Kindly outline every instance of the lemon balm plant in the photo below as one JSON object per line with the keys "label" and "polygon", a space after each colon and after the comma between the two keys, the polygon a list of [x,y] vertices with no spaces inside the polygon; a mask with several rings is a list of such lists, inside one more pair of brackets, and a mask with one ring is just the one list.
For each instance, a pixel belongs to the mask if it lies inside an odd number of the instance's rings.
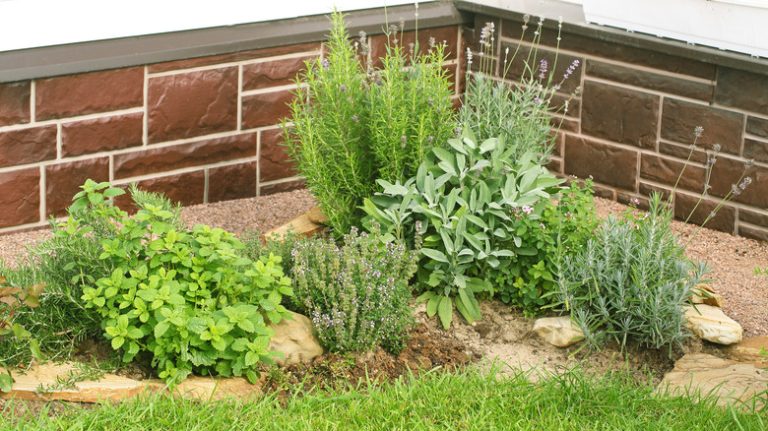
{"label": "lemon balm plant", "polygon": [[283,295],[292,295],[290,280],[282,274],[279,257],[271,255],[255,261],[242,256],[243,244],[230,233],[221,229],[200,225],[189,230],[174,223],[175,213],[163,206],[145,203],[133,217],[118,208],[108,198],[122,194],[123,190],[90,180],[75,197],[72,206],[90,212],[92,223],[71,215],[65,223],[65,231],[72,236],[88,235],[95,225],[110,230],[110,237],[101,241],[103,251],[99,257],[111,269],[108,276],[99,278],[83,289],[82,302],[101,316],[101,326],[113,349],[120,351],[125,362],[131,361],[142,352],[148,353],[160,376],[170,384],[177,383],[191,373],[243,376],[255,382],[258,364],[272,360],[268,347],[271,331],[267,324],[278,322],[287,315],[281,303]]}

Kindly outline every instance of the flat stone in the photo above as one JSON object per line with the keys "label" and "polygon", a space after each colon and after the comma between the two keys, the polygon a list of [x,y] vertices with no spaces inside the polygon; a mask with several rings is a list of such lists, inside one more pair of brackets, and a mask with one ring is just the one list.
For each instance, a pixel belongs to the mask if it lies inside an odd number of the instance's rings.
{"label": "flat stone", "polygon": [[27,123],[30,121],[30,81],[17,82],[0,84],[0,126]]}
{"label": "flat stone", "polygon": [[[676,192],[674,202],[674,211],[676,219],[685,220],[690,216],[690,222],[696,224],[702,224],[709,217],[711,213],[718,205],[718,201],[706,199],[700,201],[700,197]],[[734,207],[726,204],[720,207],[714,217],[708,220],[706,226],[707,228],[719,230],[724,232],[733,233],[736,216],[736,212]]]}
{"label": "flat stone", "polygon": [[768,75],[764,74],[753,73],[741,70],[724,67],[718,67],[717,82],[715,88],[714,98],[715,102],[723,106],[727,106],[739,108],[763,114],[768,114]]}
{"label": "flat stone", "polygon": [[737,343],[742,340],[743,332],[742,326],[729,317],[719,308],[704,304],[700,304],[695,306],[685,306],[684,308],[687,327],[696,335],[704,340],[723,345],[729,345]]}
{"label": "flat stone", "polygon": [[299,178],[293,180],[285,181],[281,181],[264,184],[259,184],[259,196],[266,196],[271,194],[280,193],[306,188],[306,183],[304,179]]}
{"label": "flat stone", "polygon": [[209,169],[208,200],[209,203],[214,202],[254,197],[257,193],[257,162],[251,162],[238,164]]}
{"label": "flat stone", "polygon": [[762,367],[768,366],[768,336],[759,336],[755,337],[747,338],[736,344],[729,347],[727,351],[730,358],[736,360],[746,362],[751,362]]}
{"label": "flat stone", "polygon": [[739,401],[744,402],[765,391],[768,386],[768,370],[760,369],[749,363],[742,363],[705,354],[698,353],[696,354],[687,354],[677,361],[673,370],[666,374],[656,391],[658,393],[681,395],[697,392],[703,395],[711,394],[718,398],[718,404],[723,405]]}
{"label": "flat stone", "polygon": [[297,77],[297,74],[305,69],[305,62],[314,59],[314,55],[304,57],[296,57],[277,60],[254,63],[243,66],[243,80],[242,85],[244,91],[253,90],[276,86],[287,85],[292,84]]}
{"label": "flat stone", "polygon": [[720,144],[724,152],[738,155],[741,151],[741,142],[745,119],[743,114],[723,109],[665,97],[662,110],[661,138],[688,145],[694,141],[694,128],[702,125],[704,132],[697,142],[697,146],[710,148],[715,144]]}
{"label": "flat stone", "polygon": [[309,363],[316,357],[323,354],[324,351],[314,334],[313,326],[310,319],[300,314],[291,312],[291,318],[282,320],[279,324],[271,325],[275,332],[270,341],[269,349],[283,354],[277,358],[276,362],[281,365],[301,363]]}
{"label": "flat stone", "polygon": [[762,162],[768,162],[768,142],[762,141],[746,138],[744,141],[744,157],[756,160]]}
{"label": "flat stone", "polygon": [[310,209],[307,213],[309,220],[315,223],[320,224],[325,224],[329,221],[327,217],[319,206],[317,206]]}
{"label": "flat stone", "polygon": [[714,85],[709,83],[705,83],[653,73],[648,71],[589,59],[586,63],[586,72],[588,76],[600,78],[666,93],[675,94],[686,97],[710,101],[713,93]]}
{"label": "flat stone", "polygon": [[[192,172],[147,179],[138,181],[137,185],[144,190],[157,193],[162,193],[168,197],[172,202],[179,203],[184,206],[199,204],[203,203],[205,187],[205,175],[203,170],[200,170]],[[127,211],[135,211],[135,207],[129,195],[125,194],[115,198],[115,202],[117,206]]]}
{"label": "flat stone", "polygon": [[245,129],[276,125],[280,124],[283,119],[289,117],[291,112],[289,103],[295,98],[291,90],[280,90],[242,97],[242,128]]}
{"label": "flat stone", "polygon": [[259,153],[260,175],[260,181],[264,182],[277,180],[292,177],[298,174],[295,165],[288,154],[287,149],[284,145],[282,128],[278,129],[265,130],[261,132]]}
{"label": "flat stone", "polygon": [[566,347],[574,344],[584,339],[584,335],[580,328],[574,325],[569,316],[563,316],[559,317],[539,318],[534,322],[533,331],[547,342],[558,347]]}
{"label": "flat stone", "polygon": [[150,391],[157,392],[169,391],[175,397],[192,400],[205,401],[212,401],[228,399],[245,400],[253,399],[262,395],[262,381],[252,384],[243,378],[214,378],[208,377],[190,376],[172,389],[169,389],[164,382],[157,380],[146,381],[145,383]]}
{"label": "flat stone", "polygon": [[310,236],[324,229],[324,226],[311,220],[309,213],[304,213],[285,224],[271,230],[264,234],[265,239],[278,239],[290,232],[300,235],[306,236]]}
{"label": "flat stone", "polygon": [[724,299],[721,294],[716,293],[712,287],[706,284],[699,284],[693,288],[690,300],[690,303],[695,304],[706,304],[715,307],[722,308],[724,303]]}
{"label": "flat stone", "polygon": [[706,176],[706,172],[704,168],[690,165],[686,166],[683,161],[667,158],[645,153],[641,155],[640,174],[642,178],[669,185],[674,186],[681,172],[685,174],[681,177],[677,187],[694,191],[701,191],[702,185],[705,181]]}
{"label": "flat stone", "polygon": [[4,167],[38,162],[46,160],[51,160],[56,158],[57,127],[54,125],[35,127],[9,131],[0,133],[0,167]]}
{"label": "flat stone", "polygon": [[[88,380],[74,383],[74,388],[61,388],[56,379],[66,380],[78,373],[74,364],[69,363],[57,364],[49,363],[36,366],[24,374],[15,370],[11,371],[14,381],[11,391],[7,393],[0,393],[0,398],[14,398],[30,400],[54,400],[91,403],[107,400],[115,401],[134,397],[145,392],[147,388],[146,383],[124,377],[111,374],[106,374],[97,381]],[[39,392],[38,388],[57,388],[49,392]]]}

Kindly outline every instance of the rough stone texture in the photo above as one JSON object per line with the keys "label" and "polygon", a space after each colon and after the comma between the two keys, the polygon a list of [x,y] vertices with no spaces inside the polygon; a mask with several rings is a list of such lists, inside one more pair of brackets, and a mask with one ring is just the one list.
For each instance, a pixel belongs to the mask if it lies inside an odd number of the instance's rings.
{"label": "rough stone texture", "polygon": [[291,177],[297,175],[297,171],[286,150],[283,144],[283,134],[282,129],[261,131],[259,161],[260,181],[266,182]]}
{"label": "rough stone texture", "polygon": [[178,60],[154,64],[149,66],[149,73],[156,73],[211,65],[256,59],[295,53],[315,51],[320,51],[320,42],[307,43],[252,50],[195,58]]}
{"label": "rough stone texture", "polygon": [[685,312],[686,326],[696,335],[704,340],[723,345],[729,345],[737,343],[742,340],[743,332],[741,325],[726,315],[720,308],[703,304],[699,304],[695,306],[684,306]]}
{"label": "rough stone texture", "polygon": [[718,159],[713,168],[711,176],[711,194],[716,196],[723,197],[730,192],[733,184],[738,184],[744,176],[748,176],[752,178],[752,182],[740,195],[735,197],[734,201],[760,208],[768,208],[768,193],[764,192],[768,189],[768,169],[760,166],[753,166],[747,169],[742,161],[722,157]]}
{"label": "rough stone texture", "polygon": [[[695,207],[696,209],[690,219],[690,223],[700,224],[704,222],[709,215],[717,206],[717,201],[706,199],[703,200],[696,206],[700,198],[680,193],[676,193],[674,200],[674,211],[676,219],[686,220]],[[718,210],[717,214],[706,223],[706,227],[730,233],[734,233],[735,217],[735,209],[728,205],[724,205]]]}
{"label": "rough stone texture", "polygon": [[582,114],[582,133],[643,148],[655,148],[659,105],[659,97],[657,96],[594,82],[586,81],[584,88]]}
{"label": "rough stone texture", "polygon": [[698,126],[702,126],[704,130],[703,135],[698,140],[697,145],[710,148],[715,144],[722,145],[722,151],[736,155],[740,155],[744,115],[739,113],[665,97],[662,114],[661,137],[673,141],[684,144],[691,144],[694,139],[694,129]]}
{"label": "rough stone texture", "polygon": [[648,184],[640,181],[638,189],[640,195],[645,196],[651,196],[652,193],[660,193],[663,199],[668,199],[671,191],[670,189]]}
{"label": "rough stone texture", "polygon": [[280,123],[282,119],[290,116],[290,108],[288,104],[293,100],[293,93],[289,90],[282,90],[273,92],[263,93],[242,98],[242,128],[245,129],[275,125]]}
{"label": "rough stone texture", "polygon": [[257,162],[249,162],[235,165],[213,168],[209,170],[208,202],[214,202],[252,197],[256,196],[257,186]]}
{"label": "rough stone texture", "polygon": [[662,92],[708,101],[712,100],[714,85],[703,83],[682,78],[671,77],[667,75],[662,75],[642,70],[587,59],[586,68],[587,76],[592,76]]}
{"label": "rough stone texture", "polygon": [[768,142],[762,141],[746,138],[744,141],[744,147],[743,156],[746,158],[750,158],[759,161],[768,163]]}
{"label": "rough stone texture", "polygon": [[143,113],[135,113],[116,116],[104,117],[95,119],[66,123],[62,124],[62,156],[67,157],[103,151],[109,151],[142,145]]}
{"label": "rough stone texture", "polygon": [[313,325],[309,318],[300,314],[291,312],[291,318],[283,320],[279,323],[270,327],[275,331],[270,341],[269,350],[277,352],[281,355],[276,358],[277,363],[283,365],[301,363],[309,363],[316,357],[323,354],[323,350],[313,332]]}
{"label": "rough stone texture", "polygon": [[762,137],[768,138],[768,120],[750,116],[747,117],[746,131],[747,133],[755,135]]}
{"label": "rough stone texture", "polygon": [[[447,61],[457,58],[458,49],[457,47],[459,26],[450,26],[448,27],[443,27],[423,29],[419,28],[418,35],[419,51],[424,54],[429,48],[429,41],[430,37],[434,37],[436,43],[446,43],[445,53]],[[370,37],[369,41],[371,50],[371,57],[375,67],[381,66],[380,58],[385,56],[387,39],[385,35],[376,35]],[[405,53],[409,52],[409,44],[415,43],[415,34],[411,31],[400,33],[399,31],[397,37],[399,45],[404,47]],[[394,34],[392,42],[394,44]]]}
{"label": "rough stone texture", "polygon": [[0,126],[27,123],[30,121],[30,82],[27,81],[0,84]]}
{"label": "rough stone texture", "polygon": [[705,151],[700,148],[695,149],[691,155],[691,150],[690,145],[686,145],[661,141],[658,144],[659,153],[673,156],[684,161],[690,156],[690,161],[702,164],[706,163],[707,156]]}
{"label": "rough stone texture", "polygon": [[738,226],[738,235],[757,240],[764,241],[768,242],[768,230],[758,228],[754,228],[749,226],[743,225]]}
{"label": "rough stone texture", "polygon": [[[560,49],[585,53],[615,61],[621,61],[681,74],[693,76],[711,80],[715,79],[715,65],[672,55],[657,51],[653,51],[635,47],[608,40],[604,40],[565,31],[561,34]],[[514,20],[504,20],[501,27],[501,34],[512,39],[519,39],[522,31],[522,21]],[[541,35],[541,44],[552,47],[557,46],[557,29],[545,28]],[[532,33],[530,22],[526,37],[529,41]],[[486,18],[481,18],[481,22],[485,22]]]}
{"label": "rough stone texture", "polygon": [[213,139],[157,148],[150,148],[146,150],[116,155],[113,163],[114,177],[117,179],[143,175],[188,167],[251,157],[255,157],[257,153],[257,133],[248,133],[222,138]]}
{"label": "rough stone texture", "polygon": [[[245,378],[216,378],[192,376],[186,379],[178,385],[171,391],[172,395],[183,399],[203,401],[213,401],[229,399],[234,400],[252,400],[262,395],[261,382],[254,384],[249,383]],[[164,383],[158,381],[150,384],[150,388],[154,391],[164,391],[168,389]]]}
{"label": "rough stone texture", "polygon": [[565,172],[583,178],[591,176],[597,181],[606,184],[634,190],[637,173],[637,152],[623,148],[605,144],[574,136],[568,134],[566,138],[564,159],[565,163]]}
{"label": "rough stone texture", "polygon": [[640,174],[642,178],[659,182],[673,186],[682,172],[682,176],[678,184],[679,188],[700,192],[703,188],[706,173],[704,168],[698,166],[692,165],[687,166],[681,161],[665,158],[650,154],[641,154],[641,163]]}
{"label": "rough stone texture", "polygon": [[136,67],[95,72],[36,80],[35,99],[36,120],[42,120],[109,111],[143,106],[143,84],[144,74],[143,67]]}
{"label": "rough stone texture", "polygon": [[292,58],[248,64],[243,66],[243,90],[253,90],[276,86],[292,84],[296,78],[298,73],[305,70],[305,62],[317,56],[305,56]]}
{"label": "rough stone texture", "polygon": [[[583,72],[584,58],[565,54],[561,51],[557,58],[556,68],[552,69],[555,64],[555,51],[541,48],[536,53],[537,62],[543,59],[548,61],[549,71],[553,77],[554,83],[560,83],[561,87],[560,91],[570,94],[580,85]],[[528,58],[530,54],[530,49],[525,46],[521,46],[517,54],[516,60],[512,62],[508,73],[504,78],[519,82],[521,76],[525,73],[528,78],[531,72],[526,72],[526,65],[524,59]],[[563,80],[564,74],[576,59],[579,62],[569,79]],[[502,53],[508,46],[513,53],[517,48],[517,44],[510,45],[502,44],[501,51]],[[539,63],[530,66],[538,71]],[[479,57],[474,61],[479,64]]]}
{"label": "rough stone texture", "polygon": [[580,328],[573,324],[568,316],[535,319],[533,327],[533,331],[547,342],[558,347],[567,347],[576,343],[584,339],[584,335]]}
{"label": "rough stone texture", "polygon": [[289,232],[308,237],[312,236],[326,229],[318,222],[312,219],[317,217],[309,212],[300,215],[292,219],[286,223],[276,227],[270,230],[264,234],[264,238],[275,240],[279,239]]}
{"label": "rough stone texture", "polygon": [[[173,175],[139,181],[138,186],[143,189],[152,192],[159,192],[165,194],[168,198],[185,206],[203,203],[205,180],[204,170],[176,175]],[[123,195],[116,198],[116,204],[122,208],[129,210],[133,207],[129,197]]]}
{"label": "rough stone texture", "polygon": [[714,97],[715,102],[721,105],[739,108],[763,114],[768,114],[768,75],[754,73],[718,66],[717,81]]}
{"label": "rough stone texture", "polygon": [[57,129],[55,125],[50,125],[10,131],[0,133],[0,167],[12,166],[54,159],[56,156],[56,149]]}
{"label": "rough stone texture", "polygon": [[286,192],[294,190],[301,189],[306,187],[305,180],[301,179],[280,182],[268,184],[259,184],[259,195],[263,196],[272,194],[277,193]]}
{"label": "rough stone texture", "polygon": [[45,167],[46,177],[46,216],[65,216],[66,210],[71,203],[73,196],[80,190],[80,186],[88,179],[100,182],[109,180],[109,161],[108,157],[97,158],[52,165]]}
{"label": "rough stone texture", "polygon": [[765,214],[753,211],[750,211],[743,208],[739,210],[739,220],[749,223],[764,227],[768,227],[768,214]]}
{"label": "rough stone texture", "polygon": [[692,304],[704,304],[719,308],[723,308],[724,304],[724,300],[723,296],[719,294],[710,286],[706,284],[699,284],[693,288],[689,302]]}
{"label": "rough stone texture", "polygon": [[223,68],[150,78],[148,84],[148,137],[150,142],[157,142],[194,137],[214,133],[235,130],[237,126],[237,98],[238,72],[236,67]]}
{"label": "rough stone texture", "polygon": [[696,393],[703,395],[711,394],[718,397],[718,404],[725,405],[740,401],[747,401],[765,390],[768,385],[768,371],[757,368],[753,364],[736,362],[707,354],[698,353],[696,354],[687,354],[677,361],[673,370],[667,374],[657,388],[657,392],[681,395]]}
{"label": "rough stone texture", "polygon": [[768,336],[758,336],[744,339],[740,343],[730,346],[727,351],[729,358],[739,361],[750,362],[758,364],[764,368],[768,365]]}
{"label": "rough stone texture", "polygon": [[39,207],[40,203],[40,171],[37,167],[2,173],[0,173],[0,209],[0,227],[7,227],[40,221]]}

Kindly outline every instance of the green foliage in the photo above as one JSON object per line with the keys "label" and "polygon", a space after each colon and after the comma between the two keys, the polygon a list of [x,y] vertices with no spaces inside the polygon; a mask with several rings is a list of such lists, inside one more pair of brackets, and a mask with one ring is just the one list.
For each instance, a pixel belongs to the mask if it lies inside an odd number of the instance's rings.
{"label": "green foliage", "polygon": [[[375,179],[380,176],[395,181],[413,174],[426,153],[437,143],[443,143],[453,133],[454,117],[450,97],[450,83],[442,64],[445,57],[443,46],[436,46],[424,54],[415,53],[408,59],[401,47],[390,45],[382,61],[383,69],[375,71],[369,61],[365,68],[355,48],[351,45],[342,14],[334,12],[326,58],[308,62],[300,81],[306,84],[299,89],[291,106],[291,126],[285,125],[285,139],[290,154],[328,219],[338,237],[358,223],[362,215],[358,207],[375,189]],[[362,34],[357,46],[363,46],[362,57],[369,57],[366,35]]]}
{"label": "green foliage", "polygon": [[[418,167],[433,147],[442,146],[454,135],[455,121],[451,98],[450,83],[447,71],[442,65],[445,59],[445,45],[436,45],[423,55],[413,55],[410,62],[404,53],[402,46],[389,44],[387,48],[387,54],[382,60],[382,69],[378,71],[370,88],[370,125],[371,147],[376,160],[379,178],[392,182],[406,179],[416,174]],[[419,46],[413,49],[418,53]]]}
{"label": "green foliage", "polygon": [[274,255],[280,257],[281,261],[281,265],[285,274],[290,277],[294,265],[292,252],[297,242],[301,240],[302,236],[292,231],[288,231],[278,238],[271,238],[263,239],[259,232],[253,232],[246,234],[242,240],[244,245],[243,255],[253,260],[257,260],[262,256]]}
{"label": "green foliage", "polygon": [[706,269],[703,264],[697,266],[685,257],[683,248],[678,242],[670,227],[673,216],[671,210],[657,193],[650,198],[650,209],[648,213],[628,211],[622,218],[609,218],[600,226],[594,239],[589,240],[580,253],[562,256],[562,265],[558,273],[559,296],[563,306],[584,332],[587,340],[594,347],[599,347],[607,338],[625,347],[629,339],[653,348],[678,347],[687,335],[682,308],[690,296],[691,290],[701,279]]}
{"label": "green foliage", "polygon": [[550,305],[557,300],[553,295],[557,288],[555,277],[557,272],[558,255],[577,253],[592,236],[599,223],[593,202],[591,181],[586,181],[583,187],[573,180],[568,188],[561,191],[559,202],[547,201],[539,219],[518,212],[512,215],[517,224],[516,232],[521,239],[523,247],[528,253],[520,253],[507,259],[492,274],[492,283],[501,300],[521,308],[526,312],[532,314]]}
{"label": "green foliage", "polygon": [[371,233],[359,234],[354,227],[351,232],[343,237],[343,243],[339,246],[332,239],[314,238],[299,242],[295,245],[293,274],[296,306],[313,320],[320,342],[330,351],[339,352],[371,350],[380,345],[391,352],[399,352],[405,345],[412,318],[409,303],[411,292],[408,284],[416,269],[417,253],[408,250],[401,241],[384,240],[374,227]]}
{"label": "green foliage", "polygon": [[[220,229],[199,225],[190,230],[180,229],[173,224],[177,219],[164,202],[139,196],[138,211],[133,217],[111,204],[107,197],[119,195],[122,190],[110,187],[109,183],[89,184],[75,197],[64,232],[71,237],[84,237],[99,229],[111,229],[111,235],[101,240],[102,252],[99,257],[111,270],[107,276],[85,281],[81,296],[86,308],[94,308],[101,318],[101,326],[113,349],[121,351],[126,363],[143,351],[151,353],[153,365],[160,370],[160,377],[173,385],[191,373],[245,376],[252,381],[256,378],[256,366],[261,362],[270,360],[268,345],[271,332],[266,323],[283,319],[285,310],[280,304],[283,295],[291,293],[290,280],[283,276],[278,257],[271,256],[255,262],[240,255],[243,244],[231,234]],[[87,218],[77,216],[85,213],[89,214]]]}
{"label": "green foliage", "polygon": [[[18,349],[19,345],[26,344],[30,352],[36,357],[40,358],[39,344],[25,327],[16,320],[16,313],[22,309],[34,309],[40,305],[40,296],[44,287],[41,283],[24,288],[14,287],[8,284],[5,277],[0,277],[0,340],[4,343],[13,343]],[[12,376],[7,368],[9,365],[4,358],[0,358],[0,365],[3,369],[0,373],[0,392],[10,392],[13,382]]]}
{"label": "green foliage", "polygon": [[516,256],[536,254],[536,250],[524,242],[517,215],[522,215],[538,221],[553,194],[558,192],[562,182],[537,163],[531,153],[517,159],[511,158],[516,148],[507,146],[504,140],[492,138],[478,144],[469,130],[465,129],[462,138],[448,140],[452,151],[439,148],[433,149],[433,157],[419,168],[417,175],[402,184],[378,180],[384,191],[364,202],[364,210],[368,215],[367,225],[374,221],[382,226],[389,235],[402,240],[416,233],[424,235],[423,261],[418,274],[419,285],[425,292],[421,298],[427,301],[427,311],[430,316],[438,315],[444,327],[450,327],[454,305],[470,323],[481,318],[476,295],[482,292],[493,293],[492,274]]}

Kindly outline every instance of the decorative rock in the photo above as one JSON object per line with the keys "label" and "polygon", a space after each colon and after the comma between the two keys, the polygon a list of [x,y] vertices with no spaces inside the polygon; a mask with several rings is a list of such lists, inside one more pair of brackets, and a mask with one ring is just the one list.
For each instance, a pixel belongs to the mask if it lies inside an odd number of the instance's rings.
{"label": "decorative rock", "polygon": [[292,319],[285,319],[276,325],[271,326],[275,332],[270,341],[269,349],[283,354],[275,360],[280,365],[302,363],[309,363],[313,359],[323,353],[323,349],[314,334],[312,323],[310,319],[300,314],[292,313]]}
{"label": "decorative rock", "polygon": [[686,394],[693,392],[697,392],[703,395],[712,394],[718,398],[718,404],[722,405],[735,401],[746,401],[765,390],[768,385],[768,370],[762,370],[751,364],[732,361],[705,354],[687,354],[677,361],[673,370],[665,376],[656,391],[661,393]]}
{"label": "decorative rock", "polygon": [[704,284],[699,284],[693,288],[690,300],[691,304],[704,304],[720,308],[722,308],[724,303],[724,298],[714,290],[711,286]]}
{"label": "decorative rock", "polygon": [[768,366],[768,336],[759,336],[745,339],[739,343],[732,346],[728,349],[728,354],[730,358],[736,360],[755,363],[759,366],[763,367]]}
{"label": "decorative rock", "polygon": [[316,206],[311,209],[306,213],[310,221],[317,224],[326,224],[328,221],[328,219],[320,207]]}
{"label": "decorative rock", "polygon": [[[304,213],[285,224],[271,230],[267,232],[264,236],[265,239],[279,239],[286,235],[289,231],[304,236],[310,236],[324,229],[325,228],[321,225],[312,221],[310,217],[312,210],[310,212]],[[317,218],[317,215],[311,216]]]}
{"label": "decorative rock", "polygon": [[742,340],[743,332],[742,326],[737,322],[725,315],[723,311],[719,308],[704,304],[700,304],[695,306],[688,306],[684,307],[687,327],[696,335],[704,340],[723,345],[728,345],[737,343]]}
{"label": "decorative rock", "polygon": [[[121,400],[137,396],[147,390],[147,385],[143,382],[120,376],[109,374],[105,374],[97,381],[90,380],[73,383],[72,387],[66,388],[58,382],[67,380],[78,374],[77,368],[72,363],[56,364],[49,363],[33,367],[30,371],[24,373],[15,370],[11,371],[14,381],[11,391],[7,393],[0,393],[0,398],[14,398],[32,400],[55,400],[92,403],[104,400]],[[40,391],[41,388],[51,388],[50,392]]]}
{"label": "decorative rock", "polygon": [[580,328],[579,328],[571,322],[570,318],[566,316],[554,317],[537,319],[534,323],[533,330],[535,332],[547,342],[558,347],[566,347],[574,344],[584,339],[584,335]]}
{"label": "decorative rock", "polygon": [[[255,398],[262,394],[261,387],[261,381],[254,384],[249,383],[245,378],[225,378],[219,379],[206,377],[190,376],[171,390],[173,396],[185,399],[205,401],[228,399],[234,399],[243,400]],[[164,391],[168,387],[161,381],[153,381],[148,383],[149,387],[154,391]]]}

